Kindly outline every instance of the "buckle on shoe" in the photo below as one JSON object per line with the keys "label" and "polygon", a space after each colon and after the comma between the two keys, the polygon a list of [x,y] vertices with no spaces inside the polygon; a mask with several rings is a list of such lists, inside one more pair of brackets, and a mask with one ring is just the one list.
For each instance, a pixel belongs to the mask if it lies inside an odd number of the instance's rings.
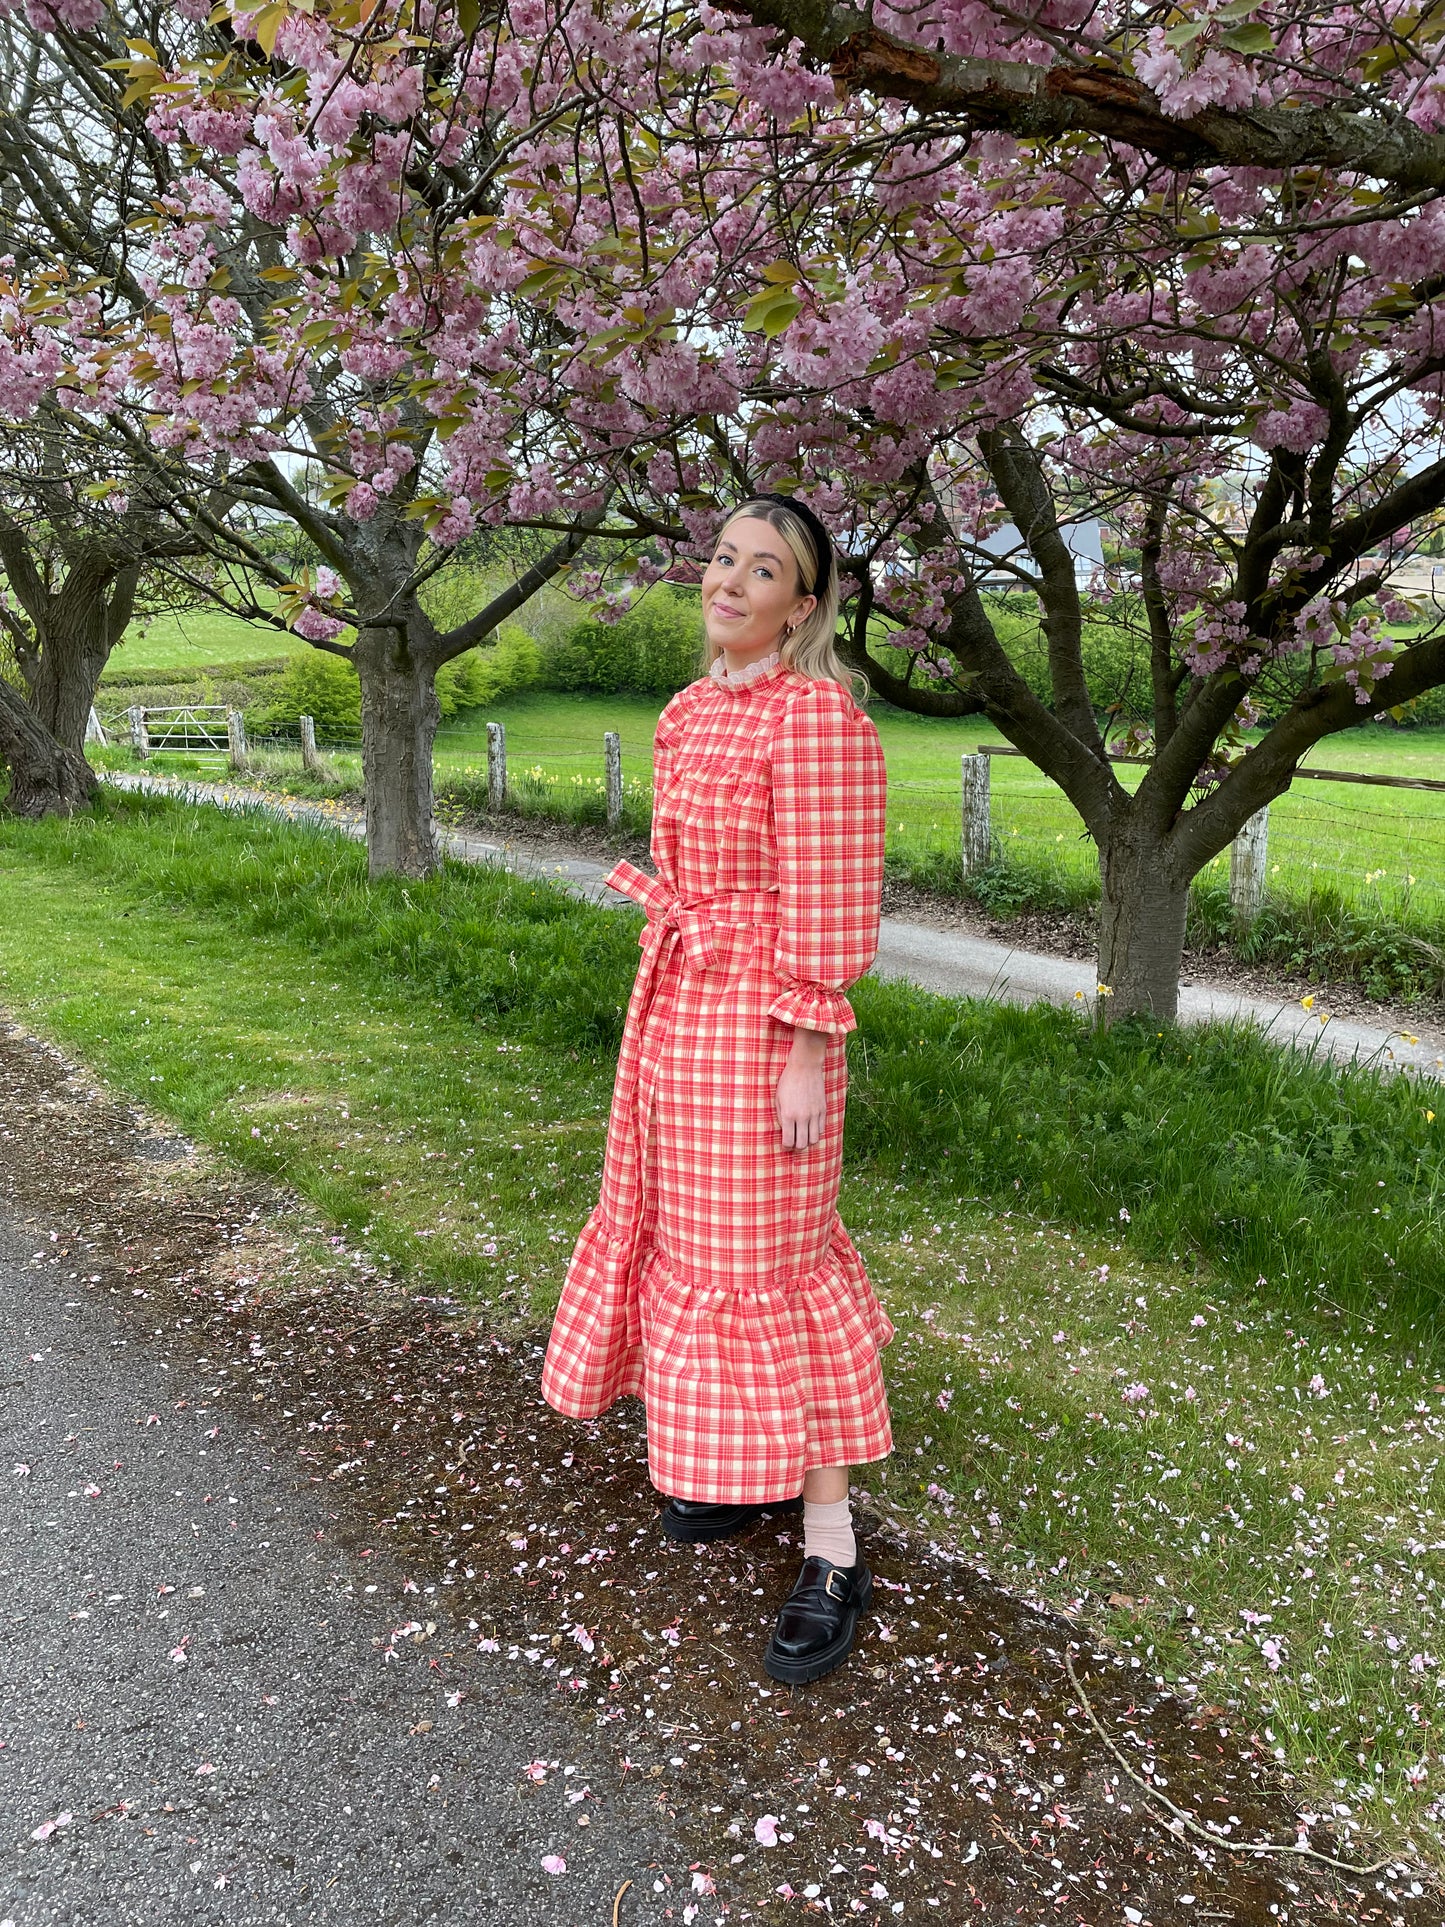
{"label": "buckle on shoe", "polygon": [[842,1580],[842,1574],[838,1568],[831,1568],[827,1575],[824,1584],[824,1592],[829,1598],[839,1600],[847,1600],[846,1581],[843,1581],[843,1589],[836,1593],[833,1588],[833,1582],[835,1578]]}

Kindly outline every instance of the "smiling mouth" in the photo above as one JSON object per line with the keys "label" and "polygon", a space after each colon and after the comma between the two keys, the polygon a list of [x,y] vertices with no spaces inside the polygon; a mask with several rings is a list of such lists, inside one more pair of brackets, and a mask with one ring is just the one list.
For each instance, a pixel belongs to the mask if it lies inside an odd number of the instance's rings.
{"label": "smiling mouth", "polygon": [[712,608],[713,614],[736,617],[742,616],[745,612],[733,606],[714,601]]}

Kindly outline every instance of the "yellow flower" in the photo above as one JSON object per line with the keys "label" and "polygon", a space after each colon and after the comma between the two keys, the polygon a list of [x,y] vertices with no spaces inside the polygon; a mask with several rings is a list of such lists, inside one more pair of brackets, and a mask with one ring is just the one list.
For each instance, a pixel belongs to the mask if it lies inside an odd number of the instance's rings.
{"label": "yellow flower", "polygon": [[1304,996],[1301,1000],[1302,1008],[1307,1011],[1311,1010],[1315,1001],[1312,994]]}
{"label": "yellow flower", "polygon": [[1418,1037],[1408,1033],[1401,1032],[1399,1034],[1402,1040],[1407,1044],[1413,1046],[1417,1045],[1419,1041]]}
{"label": "yellow flower", "polygon": [[1082,1000],[1086,994],[1080,989],[1075,991],[1074,996],[1075,1000]]}
{"label": "yellow flower", "polygon": [[1425,1116],[1427,1123],[1433,1122],[1435,1117],[1434,1111],[1427,1109],[1425,1113]]}
{"label": "yellow flower", "polygon": [[1100,982],[1097,986],[1097,995],[1106,997],[1113,994],[1111,987]]}

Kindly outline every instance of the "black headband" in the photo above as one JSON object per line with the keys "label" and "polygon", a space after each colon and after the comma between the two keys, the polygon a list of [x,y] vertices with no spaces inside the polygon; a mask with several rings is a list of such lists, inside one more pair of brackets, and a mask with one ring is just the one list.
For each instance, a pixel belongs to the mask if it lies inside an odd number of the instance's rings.
{"label": "black headband", "polygon": [[804,503],[792,497],[779,493],[766,493],[750,499],[776,504],[789,510],[802,522],[812,538],[817,558],[816,576],[812,587],[805,592],[821,599],[831,585],[834,552],[831,538],[818,516]]}

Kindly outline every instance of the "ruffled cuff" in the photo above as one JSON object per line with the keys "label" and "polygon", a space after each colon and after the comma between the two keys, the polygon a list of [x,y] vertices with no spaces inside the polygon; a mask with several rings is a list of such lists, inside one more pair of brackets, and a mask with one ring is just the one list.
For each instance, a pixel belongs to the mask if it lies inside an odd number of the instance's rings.
{"label": "ruffled cuff", "polygon": [[798,982],[784,987],[770,1005],[768,1015],[788,1025],[842,1036],[856,1029],[856,1019],[852,1006],[844,994],[816,984]]}

